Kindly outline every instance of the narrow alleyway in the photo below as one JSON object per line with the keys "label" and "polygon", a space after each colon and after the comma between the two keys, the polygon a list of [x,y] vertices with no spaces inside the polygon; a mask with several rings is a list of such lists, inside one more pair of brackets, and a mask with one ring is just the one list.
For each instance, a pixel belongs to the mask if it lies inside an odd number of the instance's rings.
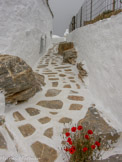
{"label": "narrow alleyway", "polygon": [[[46,161],[53,162],[56,158],[56,162],[62,162],[62,156],[60,153],[61,139],[60,135],[62,134],[64,128],[67,126],[68,127],[70,122],[75,124],[84,117],[89,107],[94,104],[91,96],[89,92],[85,86],[78,77],[78,72],[76,66],[69,64],[64,64],[62,59],[63,59],[61,55],[57,54],[57,45],[50,49],[47,54],[41,57],[36,69],[34,70],[38,73],[45,76],[45,85],[42,90],[27,102],[17,105],[8,108],[6,114],[6,126],[1,133],[5,135],[3,139],[5,146],[9,150],[3,149],[0,153],[2,156],[4,155],[9,157],[13,155],[16,158],[20,157],[20,161],[29,161],[28,159],[35,162],[37,157],[41,159],[40,162],[48,162]],[[8,131],[9,135],[5,132]],[[63,125],[66,123],[66,126]]]}

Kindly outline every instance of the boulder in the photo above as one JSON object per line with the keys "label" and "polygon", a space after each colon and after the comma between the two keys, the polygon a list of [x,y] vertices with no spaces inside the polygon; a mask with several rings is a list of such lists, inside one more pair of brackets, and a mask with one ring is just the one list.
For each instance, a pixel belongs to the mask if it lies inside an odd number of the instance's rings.
{"label": "boulder", "polygon": [[29,65],[27,65],[25,61],[24,61],[20,58],[16,56],[8,55],[0,55],[0,89],[4,90],[5,92],[5,102],[8,103],[16,103],[27,100],[31,97],[34,96],[37,91],[41,90],[41,84],[43,84],[43,82],[44,78],[38,74],[34,73],[32,69]]}
{"label": "boulder", "polygon": [[64,51],[70,49],[74,48],[74,46],[73,42],[61,42],[59,45],[58,49],[58,53],[61,54],[63,54]]}
{"label": "boulder", "polygon": [[67,50],[63,52],[63,62],[65,63],[69,63],[74,65],[76,63],[77,53],[75,49],[76,48],[72,48],[72,49]]}
{"label": "boulder", "polygon": [[87,72],[83,67],[84,63],[83,65],[81,62],[77,64],[77,67],[79,71],[78,77],[82,80],[80,81],[83,81],[83,78],[88,75]]}
{"label": "boulder", "polygon": [[83,125],[83,127],[86,127],[88,129],[92,129],[94,133],[96,136],[97,137],[101,138],[102,139],[101,142],[102,146],[104,147],[107,143],[109,141],[112,143],[110,144],[117,142],[120,136],[120,133],[119,133],[104,120],[100,114],[100,112],[94,107],[90,107],[87,112],[85,117],[83,119],[79,120],[78,125]]}

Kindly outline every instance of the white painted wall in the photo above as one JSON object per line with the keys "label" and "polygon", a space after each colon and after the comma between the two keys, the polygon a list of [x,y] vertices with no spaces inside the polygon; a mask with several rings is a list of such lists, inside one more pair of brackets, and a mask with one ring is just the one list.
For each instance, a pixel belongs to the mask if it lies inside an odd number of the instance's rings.
{"label": "white painted wall", "polygon": [[89,85],[88,86],[95,99],[100,101],[103,105],[104,109],[108,109],[110,112],[110,116],[114,115],[115,119],[113,119],[113,120],[117,119],[120,124],[120,125],[122,131],[122,13],[121,13],[116,16],[112,16],[111,18],[101,21],[91,25],[88,25],[84,27],[77,29],[68,35],[67,38],[68,41],[73,41],[78,51],[78,62],[81,60],[86,62],[86,63],[88,70]]}
{"label": "white painted wall", "polygon": [[[52,16],[47,6],[46,1],[47,0],[0,0],[0,52],[1,54],[5,54],[16,55],[24,59],[29,65],[33,66],[40,56],[39,51],[40,53],[41,36],[44,40],[46,35],[46,48],[50,46],[51,42],[50,31],[52,31]],[[43,46],[45,46],[45,39],[43,42]],[[44,50],[41,50],[42,54]]]}

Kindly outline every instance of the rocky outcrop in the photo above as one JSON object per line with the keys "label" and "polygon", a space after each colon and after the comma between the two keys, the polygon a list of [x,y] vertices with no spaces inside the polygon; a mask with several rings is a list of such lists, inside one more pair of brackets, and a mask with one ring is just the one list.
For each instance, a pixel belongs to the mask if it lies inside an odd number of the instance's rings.
{"label": "rocky outcrop", "polygon": [[102,138],[101,144],[104,146],[105,143],[106,145],[107,141],[111,141],[111,143],[113,143],[117,142],[117,141],[120,136],[115,129],[108,124],[101,116],[99,111],[96,108],[92,107],[90,108],[89,108],[87,113],[86,114],[85,118],[81,119],[78,123],[78,125],[82,125],[87,128],[90,129],[94,130],[94,134],[95,134],[101,138]]}
{"label": "rocky outcrop", "polygon": [[61,42],[59,45],[58,49],[58,53],[61,54],[63,54],[64,51],[70,49],[74,48],[74,46],[73,42]]}
{"label": "rocky outcrop", "polygon": [[76,48],[72,48],[68,50],[65,50],[63,53],[63,62],[65,63],[69,63],[74,65],[76,63],[77,53],[75,49]]}
{"label": "rocky outcrop", "polygon": [[83,81],[83,78],[88,75],[86,70],[83,68],[83,64],[81,62],[77,64],[77,67],[79,71],[78,77],[82,80],[80,81]]}
{"label": "rocky outcrop", "polygon": [[31,67],[30,66],[26,64],[27,63],[18,57],[9,55],[0,55],[0,89],[3,89],[5,92],[5,99],[6,103],[16,103],[27,100],[31,97],[34,96],[37,91],[41,90],[41,84],[44,85],[44,77],[40,75],[33,72]]}

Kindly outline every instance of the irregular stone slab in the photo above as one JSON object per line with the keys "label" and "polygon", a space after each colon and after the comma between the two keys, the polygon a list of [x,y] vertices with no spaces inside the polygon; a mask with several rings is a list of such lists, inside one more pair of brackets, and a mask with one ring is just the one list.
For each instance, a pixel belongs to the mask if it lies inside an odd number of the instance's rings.
{"label": "irregular stone slab", "polygon": [[38,65],[37,68],[43,68],[47,67],[47,65]]}
{"label": "irregular stone slab", "polygon": [[48,75],[52,74],[56,74],[58,73],[54,73],[48,72],[49,73],[44,73],[42,74]]}
{"label": "irregular stone slab", "polygon": [[48,77],[55,77],[55,75],[48,75]]}
{"label": "irregular stone slab", "polygon": [[80,85],[78,84],[76,84],[77,89],[80,89]]}
{"label": "irregular stone slab", "polygon": [[53,128],[48,128],[44,133],[44,135],[48,137],[48,138],[52,138],[53,134]]}
{"label": "irregular stone slab", "polygon": [[21,121],[26,119],[17,111],[13,113],[13,117],[15,118],[15,121]]}
{"label": "irregular stone slab", "polygon": [[77,92],[72,90],[69,92],[74,93],[79,93]]}
{"label": "irregular stone slab", "polygon": [[73,42],[61,42],[59,45],[58,49],[58,53],[61,54],[63,54],[64,51],[69,49],[74,48],[74,46]]}
{"label": "irregular stone slab", "polygon": [[65,63],[69,63],[75,65],[77,56],[77,52],[76,52],[75,48],[73,48],[68,50],[67,50],[63,52],[63,62]]}
{"label": "irregular stone slab", "polygon": [[70,100],[81,101],[85,100],[84,99],[84,97],[80,96],[68,96],[69,101]]}
{"label": "irregular stone slab", "polygon": [[0,133],[0,149],[7,149],[7,144],[5,139],[1,132]]}
{"label": "irregular stone slab", "polygon": [[74,79],[74,77],[67,77],[70,79]]}
{"label": "irregular stone slab", "polygon": [[62,123],[68,123],[72,122],[72,119],[70,118],[64,117],[60,119],[59,122]]}
{"label": "irregular stone slab", "polygon": [[74,80],[70,80],[70,82],[75,83],[77,81]]}
{"label": "irregular stone slab", "polygon": [[56,69],[64,69],[72,67],[70,66],[63,66],[59,67],[54,68]]}
{"label": "irregular stone slab", "polygon": [[35,128],[30,124],[27,124],[23,125],[19,127],[18,128],[24,137],[30,136],[31,135],[35,132]]}
{"label": "irregular stone slab", "polygon": [[16,103],[21,102],[27,100],[31,97],[34,96],[37,91],[41,90],[41,83],[39,82],[40,78],[38,80],[39,74],[33,72],[31,67],[28,65],[27,65],[25,61],[24,61],[20,58],[16,56],[8,55],[0,55],[0,77],[1,75],[0,82],[0,88],[4,90],[6,92],[5,99],[6,103]]}
{"label": "irregular stone slab", "polygon": [[55,109],[61,109],[63,105],[63,102],[59,100],[53,100],[47,101],[49,100],[45,101],[47,100],[43,101],[41,101],[37,103],[37,105],[42,106],[46,108]]}
{"label": "irregular stone slab", "polygon": [[65,77],[67,75],[63,74],[59,74],[60,77]]}
{"label": "irregular stone slab", "polygon": [[58,114],[58,112],[50,112],[50,114],[54,115]]}
{"label": "irregular stone slab", "polygon": [[[5,116],[4,115],[0,115],[0,126],[2,126],[5,122]],[[1,105],[2,105],[2,104],[1,103]]]}
{"label": "irregular stone slab", "polygon": [[42,162],[54,162],[57,158],[58,154],[57,156],[57,151],[51,147],[38,141],[37,141],[31,145],[31,147],[36,156],[39,160],[37,161]]}
{"label": "irregular stone slab", "polygon": [[70,69],[66,69],[63,71],[73,71]]}
{"label": "irregular stone slab", "polygon": [[87,71],[83,68],[84,64],[82,64],[81,62],[77,64],[77,67],[79,71],[78,77],[80,78],[82,82],[84,82],[83,79],[85,76],[89,76],[88,75]]}
{"label": "irregular stone slab", "polygon": [[51,119],[52,118],[46,117],[42,118],[41,117],[38,121],[42,124],[44,124],[48,123]]}
{"label": "irregular stone slab", "polygon": [[27,108],[25,109],[30,116],[34,116],[40,114],[40,110],[39,110],[35,108]]}
{"label": "irregular stone slab", "polygon": [[103,143],[104,143],[103,141],[105,141],[105,142],[109,140],[113,141],[112,142],[112,143],[116,142],[120,135],[118,134],[116,130],[107,124],[105,120],[101,117],[99,112],[96,108],[90,107],[92,108],[89,108],[86,115],[84,119],[79,120],[78,125],[81,125],[89,127],[91,129],[96,130],[93,132],[99,134],[99,137],[104,137],[104,140],[102,140],[102,144]]}
{"label": "irregular stone slab", "polygon": [[57,87],[58,86],[58,82],[52,82],[52,87]]}
{"label": "irregular stone slab", "polygon": [[49,80],[59,80],[59,78],[49,78]]}
{"label": "irregular stone slab", "polygon": [[60,95],[61,90],[53,89],[49,89],[45,95],[47,97],[53,97],[58,95],[59,93]]}
{"label": "irregular stone slab", "polygon": [[63,88],[71,88],[71,85],[67,84],[66,86],[65,84]]}
{"label": "irregular stone slab", "polygon": [[83,106],[84,105],[78,104],[71,104],[69,110],[81,110]]}

